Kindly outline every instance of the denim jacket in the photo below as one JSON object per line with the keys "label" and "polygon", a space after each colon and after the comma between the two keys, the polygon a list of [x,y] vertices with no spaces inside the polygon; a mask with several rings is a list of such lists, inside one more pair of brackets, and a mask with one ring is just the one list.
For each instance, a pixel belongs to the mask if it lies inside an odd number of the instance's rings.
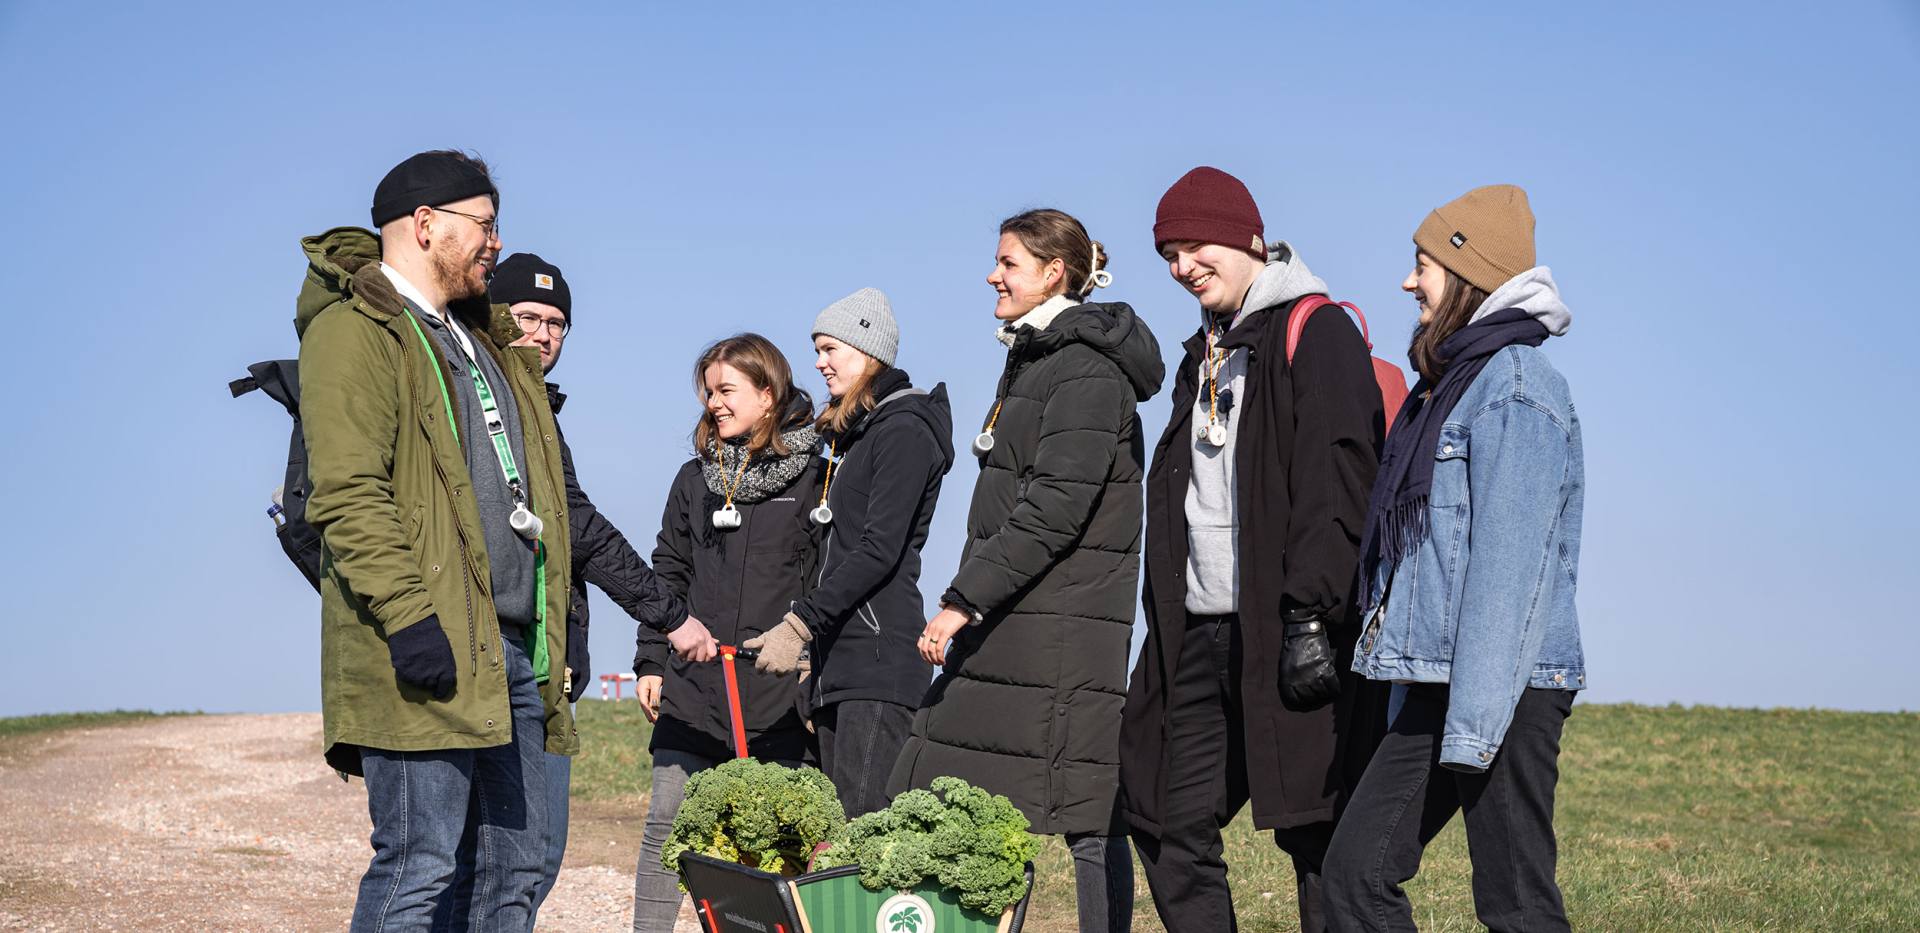
{"label": "denim jacket", "polygon": [[1451,684],[1439,763],[1456,770],[1485,771],[1498,752],[1524,688],[1580,691],[1587,683],[1575,604],[1584,487],[1582,436],[1566,382],[1538,348],[1512,346],[1495,353],[1442,425],[1431,488],[1429,530],[1415,552],[1394,565],[1384,562],[1372,582],[1374,605],[1358,642],[1353,670],[1375,681]]}

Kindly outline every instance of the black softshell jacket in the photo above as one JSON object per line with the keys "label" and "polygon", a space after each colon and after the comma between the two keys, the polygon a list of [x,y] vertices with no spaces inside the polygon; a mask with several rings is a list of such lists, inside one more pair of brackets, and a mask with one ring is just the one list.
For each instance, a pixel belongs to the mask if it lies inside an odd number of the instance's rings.
{"label": "black softshell jacket", "polygon": [[[1363,769],[1381,732],[1372,691],[1349,668],[1355,632],[1350,602],[1358,545],[1384,430],[1384,415],[1365,340],[1340,307],[1322,306],[1306,324],[1290,368],[1284,348],[1292,300],[1248,316],[1219,343],[1250,352],[1235,459],[1240,565],[1239,622],[1244,642],[1240,678],[1246,774],[1256,828],[1290,827],[1334,818],[1337,800]],[[1149,627],[1129,691],[1122,742],[1124,805],[1132,826],[1160,836],[1165,812],[1167,690],[1183,646],[1188,545],[1185,503],[1192,470],[1193,409],[1206,339],[1202,330],[1187,340],[1172,396],[1172,416],[1156,447],[1147,484],[1146,582],[1142,598]],[[1289,711],[1280,700],[1279,681],[1285,610],[1314,609],[1328,624],[1344,689],[1337,703],[1306,712]]]}
{"label": "black softshell jacket", "polygon": [[[736,646],[780,623],[793,604],[804,596],[814,565],[817,535],[806,513],[816,505],[823,462],[809,453],[810,465],[787,488],[758,503],[735,503],[743,521],[738,529],[714,529],[710,515],[723,506],[723,497],[708,489],[698,458],[687,461],[672,482],[653,559],[655,572],[722,645]],[[692,663],[670,652],[665,639],[642,628],[635,672],[664,674],[661,720],[655,731],[654,745],[709,755],[714,749],[731,749],[731,721],[721,662]],[[806,740],[800,713],[799,676],[758,673],[750,660],[735,663],[749,747],[756,756],[796,760]]]}
{"label": "black softshell jacket", "polygon": [[[572,545],[573,572],[568,615],[567,665],[573,673],[569,700],[578,701],[592,679],[588,644],[589,616],[587,584],[597,586],[634,619],[650,629],[665,631],[677,626],[686,616],[683,602],[661,582],[623,535],[591,502],[577,479],[573,461],[563,430],[558,436],[561,451]],[[554,383],[545,385],[556,421],[567,397]]]}
{"label": "black softshell jacket", "polygon": [[1135,406],[1157,392],[1165,370],[1152,332],[1123,304],[1082,304],[1064,311],[1046,330],[1019,327],[997,392],[1001,406],[994,430],[995,447],[983,458],[968,517],[969,539],[949,593],[984,615],[984,621],[959,630],[942,674],[932,685],[890,782],[890,791],[924,786],[939,775],[954,775],[1012,799],[1041,834],[1112,832],[1118,777],[1118,738],[1138,578],[1145,448]]}
{"label": "black softshell jacket", "polygon": [[880,403],[833,443],[839,462],[833,471],[827,499],[834,517],[824,531],[816,587],[794,609],[814,632],[810,702],[814,707],[851,699],[884,701],[917,708],[926,693],[933,667],[918,654],[917,641],[928,616],[918,585],[921,557],[944,476],[953,464],[951,411],[943,384],[929,392],[911,387],[904,373],[892,369],[875,382],[875,393]]}

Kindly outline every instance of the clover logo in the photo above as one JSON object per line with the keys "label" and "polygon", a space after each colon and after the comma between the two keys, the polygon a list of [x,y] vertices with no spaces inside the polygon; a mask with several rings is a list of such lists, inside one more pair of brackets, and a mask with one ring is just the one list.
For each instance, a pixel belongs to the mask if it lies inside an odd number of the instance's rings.
{"label": "clover logo", "polygon": [[875,933],[933,933],[935,926],[934,916],[930,906],[923,898],[911,893],[900,893],[886,900],[882,905],[875,918]]}

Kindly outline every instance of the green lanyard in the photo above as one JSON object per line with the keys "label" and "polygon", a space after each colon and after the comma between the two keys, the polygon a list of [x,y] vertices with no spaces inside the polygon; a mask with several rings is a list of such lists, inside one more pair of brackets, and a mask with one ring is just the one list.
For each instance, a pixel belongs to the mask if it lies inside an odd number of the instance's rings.
{"label": "green lanyard", "polygon": [[[504,477],[516,505],[530,508],[530,500],[519,475],[496,400],[475,359],[467,355],[468,370],[481,403],[482,411]],[[545,637],[546,596],[545,549],[543,542],[536,540],[533,545],[535,551],[536,617],[528,648],[537,683],[546,683],[550,674],[550,656]],[[458,443],[459,433],[445,379],[438,366],[430,343],[416,318],[406,310],[408,319],[427,354],[440,386],[448,424]],[[458,326],[449,321],[447,327]]]}

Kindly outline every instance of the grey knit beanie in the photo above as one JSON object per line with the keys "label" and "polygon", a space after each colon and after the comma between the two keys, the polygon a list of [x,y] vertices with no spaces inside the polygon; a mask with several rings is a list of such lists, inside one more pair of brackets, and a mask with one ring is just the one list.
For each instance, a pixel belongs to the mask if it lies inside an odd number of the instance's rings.
{"label": "grey knit beanie", "polygon": [[812,329],[812,336],[827,335],[858,349],[882,363],[892,367],[898,350],[899,331],[886,295],[877,289],[867,286],[831,304],[818,315]]}

